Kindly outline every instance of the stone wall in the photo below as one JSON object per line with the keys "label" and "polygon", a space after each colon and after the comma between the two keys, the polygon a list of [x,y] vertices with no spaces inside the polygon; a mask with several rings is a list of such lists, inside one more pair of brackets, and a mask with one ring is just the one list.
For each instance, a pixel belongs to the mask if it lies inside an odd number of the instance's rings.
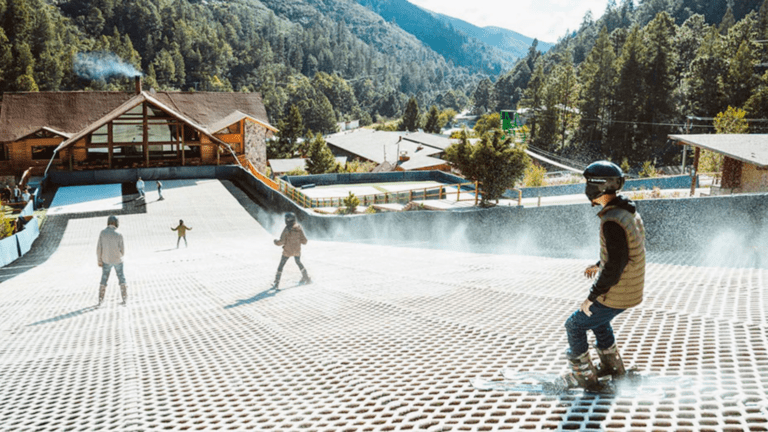
{"label": "stone wall", "polygon": [[245,124],[245,156],[254,166],[260,173],[266,173],[267,165],[266,147],[267,129],[246,119]]}

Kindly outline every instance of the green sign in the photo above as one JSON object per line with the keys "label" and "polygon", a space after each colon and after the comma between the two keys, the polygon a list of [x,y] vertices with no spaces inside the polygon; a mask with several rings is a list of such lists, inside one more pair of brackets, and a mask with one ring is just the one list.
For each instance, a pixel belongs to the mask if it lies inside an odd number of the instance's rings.
{"label": "green sign", "polygon": [[527,137],[524,130],[518,122],[519,120],[519,115],[515,112],[511,119],[510,117],[511,111],[501,111],[500,116],[502,124],[502,131],[504,132],[503,139],[507,139],[507,134],[511,134],[516,140],[518,134],[522,135],[522,142],[525,142]]}

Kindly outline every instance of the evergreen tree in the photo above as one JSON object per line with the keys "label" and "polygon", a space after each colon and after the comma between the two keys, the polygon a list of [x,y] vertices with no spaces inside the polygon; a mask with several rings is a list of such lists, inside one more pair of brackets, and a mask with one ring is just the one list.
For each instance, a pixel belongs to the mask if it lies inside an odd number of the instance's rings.
{"label": "evergreen tree", "polygon": [[637,129],[639,133],[639,148],[635,149],[638,157],[644,160],[650,159],[654,151],[653,143],[666,143],[666,136],[672,131],[666,126],[661,126],[657,124],[670,123],[676,115],[673,96],[676,80],[674,73],[676,62],[674,47],[675,26],[671,16],[665,12],[659,12],[643,31],[643,39],[645,46],[642,58],[642,75],[643,82],[641,98],[642,102],[639,118],[642,123],[638,124]]}
{"label": "evergreen tree", "polygon": [[473,128],[477,136],[479,137],[483,136],[486,132],[497,130],[501,130],[502,123],[501,125],[500,113],[490,113],[480,117],[475,124],[474,128]]}
{"label": "evergreen tree", "polygon": [[732,9],[729,5],[720,22],[719,31],[722,35],[727,35],[728,31],[736,22]]}
{"label": "evergreen tree", "polygon": [[406,109],[400,122],[399,121],[398,130],[405,131],[409,131],[413,132],[418,130],[420,126],[419,121],[420,119],[418,103],[414,97],[411,97],[407,104]]}
{"label": "evergreen tree", "polygon": [[577,119],[576,110],[578,99],[578,85],[572,60],[572,54],[569,48],[563,55],[559,64],[554,68],[550,81],[549,90],[555,103],[551,112],[552,116],[547,119],[557,121],[557,135],[556,139],[560,142],[560,150],[564,150],[566,146],[566,140],[571,130],[575,128]]}
{"label": "evergreen tree", "polygon": [[[547,151],[555,151],[559,140],[558,134],[560,130],[560,112],[563,107],[560,103],[562,94],[561,93],[562,88],[558,77],[553,73],[549,73],[544,81],[544,86],[542,90],[541,103],[538,109],[533,112],[536,119],[537,134],[531,133],[531,144]],[[562,66],[557,64],[553,70],[557,70]]]}
{"label": "evergreen tree", "polygon": [[472,97],[474,105],[473,112],[475,114],[484,114],[489,108],[491,104],[491,96],[493,85],[489,78],[485,78],[479,82],[473,93]]}
{"label": "evergreen tree", "polygon": [[728,71],[728,64],[724,57],[722,38],[715,27],[711,26],[700,46],[696,57],[686,72],[683,82],[683,94],[687,97],[684,106],[690,114],[701,116],[711,117],[725,108],[725,96],[722,91],[720,80]]}
{"label": "evergreen tree", "polygon": [[536,63],[534,71],[520,104],[525,108],[529,108],[530,112],[530,128],[532,137],[537,137],[538,128],[539,118],[542,113],[542,106],[544,99],[546,77],[544,73],[544,61],[540,59]]}
{"label": "evergreen tree", "polygon": [[725,103],[731,106],[743,106],[752,94],[759,84],[759,79],[754,72],[754,64],[756,63],[750,41],[743,41],[734,55],[730,60],[728,67],[727,74],[718,77],[718,84],[722,87],[722,92],[725,97]]}
{"label": "evergreen tree", "polygon": [[309,174],[322,174],[332,172],[337,169],[337,164],[331,151],[321,133],[314,135],[310,132],[306,137],[307,147],[307,152],[306,169]]}
{"label": "evergreen tree", "polygon": [[446,149],[445,158],[457,167],[465,177],[480,183],[482,205],[487,205],[489,201],[498,200],[506,190],[514,186],[514,184],[522,178],[529,159],[526,153],[524,145],[515,146],[512,136],[502,140],[503,133],[499,130],[486,133],[475,145],[469,144],[466,134],[462,134],[459,143],[451,145]]}
{"label": "evergreen tree", "polygon": [[7,88],[5,84],[5,80],[7,76],[10,76],[10,73],[9,69],[11,68],[13,58],[11,48],[5,33],[4,29],[0,26],[0,89]]}
{"label": "evergreen tree", "polygon": [[612,160],[618,160],[623,157],[628,157],[630,161],[637,161],[638,157],[634,154],[638,150],[640,139],[637,122],[642,109],[643,97],[642,47],[640,41],[640,32],[639,27],[635,25],[630,32],[621,54],[616,60],[617,82],[614,94],[614,105],[611,109],[614,114],[612,121],[609,125],[608,138],[604,143],[602,150],[603,157]]}
{"label": "evergreen tree", "polygon": [[425,122],[424,131],[428,133],[440,133],[441,127],[440,123],[439,113],[436,106],[432,105],[428,114]]}
{"label": "evergreen tree", "polygon": [[303,134],[305,129],[302,118],[298,108],[292,104],[289,109],[289,113],[285,118],[278,121],[277,125],[278,131],[276,135],[276,140],[273,140],[267,147],[268,159],[292,158],[296,149],[298,139]]}
{"label": "evergreen tree", "polygon": [[338,128],[336,115],[330,102],[323,94],[318,94],[317,99],[311,106],[310,114],[306,119],[307,128],[328,134],[336,132]]}
{"label": "evergreen tree", "polygon": [[608,34],[608,30],[605,26],[601,29],[596,43],[584,62],[580,65],[579,76],[581,84],[580,91],[580,103],[579,108],[581,116],[577,140],[590,153],[601,148],[607,134],[607,126],[612,114],[610,110],[616,73],[614,66],[616,57]]}
{"label": "evergreen tree", "polygon": [[760,78],[760,84],[747,101],[744,108],[749,118],[768,118],[768,71]]}

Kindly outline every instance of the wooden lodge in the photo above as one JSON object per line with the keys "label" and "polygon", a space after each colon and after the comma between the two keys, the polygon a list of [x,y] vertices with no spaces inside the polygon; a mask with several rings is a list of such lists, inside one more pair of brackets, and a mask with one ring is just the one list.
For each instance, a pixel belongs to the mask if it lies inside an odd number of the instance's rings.
{"label": "wooden lodge", "polygon": [[244,155],[262,173],[266,170],[266,141],[277,129],[270,124],[259,93],[164,92],[144,91],[137,77],[136,92],[33,92],[4,94],[0,114],[0,175],[19,176],[30,167],[32,175],[42,175],[48,170],[82,170],[201,165],[231,164]]}

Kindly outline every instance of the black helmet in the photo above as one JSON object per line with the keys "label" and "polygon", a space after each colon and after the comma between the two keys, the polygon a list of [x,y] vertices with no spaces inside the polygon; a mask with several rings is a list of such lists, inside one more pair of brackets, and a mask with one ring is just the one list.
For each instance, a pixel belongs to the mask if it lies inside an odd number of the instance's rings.
{"label": "black helmet", "polygon": [[112,225],[116,227],[116,229],[119,225],[119,222],[117,216],[113,215],[110,215],[108,218],[108,222],[107,220],[108,225]]}
{"label": "black helmet", "polygon": [[624,174],[619,166],[609,161],[598,161],[589,165],[585,170],[583,174],[587,181],[585,193],[591,202],[604,194],[615,193],[623,187],[625,180]]}
{"label": "black helmet", "polygon": [[296,220],[296,216],[293,212],[289,212],[285,214],[285,221],[286,225],[291,226],[295,224]]}

